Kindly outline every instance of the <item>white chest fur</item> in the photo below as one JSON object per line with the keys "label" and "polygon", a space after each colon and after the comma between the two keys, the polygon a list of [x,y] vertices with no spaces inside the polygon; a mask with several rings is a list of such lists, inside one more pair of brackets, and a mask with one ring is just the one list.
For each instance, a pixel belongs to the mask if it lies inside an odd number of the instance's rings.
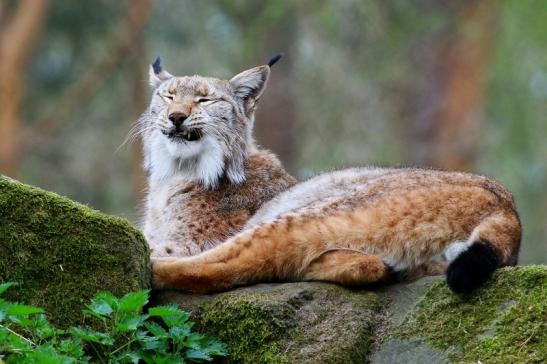
{"label": "white chest fur", "polygon": [[176,216],[176,211],[169,205],[168,201],[173,194],[188,182],[184,179],[172,177],[168,179],[151,183],[150,188],[146,202],[146,209],[144,221],[143,232],[152,251],[152,256],[165,256],[169,255],[169,250],[173,253],[178,253],[173,251],[178,244],[171,241],[174,231],[179,236],[184,233],[174,222],[177,221]]}

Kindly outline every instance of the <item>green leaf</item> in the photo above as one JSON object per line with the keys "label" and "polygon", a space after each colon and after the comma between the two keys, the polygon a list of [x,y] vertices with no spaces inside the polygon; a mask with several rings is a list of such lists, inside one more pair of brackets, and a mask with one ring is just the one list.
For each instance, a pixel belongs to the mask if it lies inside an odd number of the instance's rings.
{"label": "green leaf", "polygon": [[109,317],[113,311],[113,309],[108,302],[102,299],[93,299],[90,304],[86,306],[89,309],[84,311],[96,317],[101,319],[104,317]]}
{"label": "green leaf", "polygon": [[154,355],[152,358],[154,364],[184,364],[185,360],[179,355],[171,354],[162,354],[158,355]]}
{"label": "green leaf", "polygon": [[69,332],[75,336],[75,337],[79,338],[84,341],[98,343],[109,346],[113,345],[113,341],[112,337],[108,334],[100,332],[95,331],[87,328],[74,327],[69,329]]}
{"label": "green leaf", "polygon": [[179,326],[185,323],[188,319],[190,315],[189,313],[181,310],[177,307],[173,305],[168,306],[161,306],[150,308],[148,312],[150,316],[155,317],[159,317],[170,327]]}
{"label": "green leaf", "polygon": [[188,358],[199,359],[198,357],[192,357],[195,355],[206,355],[210,357],[213,356],[227,356],[227,351],[225,345],[220,343],[217,341],[200,334],[192,333],[189,337],[189,343],[191,347],[187,354],[186,354]]}
{"label": "green leaf", "polygon": [[8,289],[17,284],[14,282],[8,282],[0,284],[0,295],[2,294]]}
{"label": "green leaf", "polygon": [[128,293],[119,300],[119,311],[126,313],[137,312],[141,312],[144,305],[148,302],[149,292],[146,290],[143,290],[132,293]]}
{"label": "green leaf", "polygon": [[37,307],[25,305],[14,303],[9,306],[6,311],[6,314],[10,316],[24,316],[32,314],[43,313],[43,309]]}
{"label": "green leaf", "polygon": [[91,305],[95,302],[106,302],[113,310],[117,310],[119,304],[119,300],[116,296],[109,292],[99,292],[93,297],[91,301]]}
{"label": "green leaf", "polygon": [[32,321],[29,326],[34,330],[37,336],[41,339],[47,339],[53,337],[55,334],[63,332],[59,330],[52,327],[44,314],[40,314],[33,317]]}
{"label": "green leaf", "polygon": [[224,356],[228,355],[228,353],[225,345],[213,339],[207,338],[206,338],[201,349],[205,351],[210,354],[208,355],[219,356]]}
{"label": "green leaf", "polygon": [[31,329],[34,323],[34,322],[33,318],[32,318],[27,315],[18,315],[14,316],[8,316],[8,319],[13,323],[17,325],[22,327]]}
{"label": "green leaf", "polygon": [[129,363],[138,364],[141,358],[141,357],[138,353],[134,352],[129,352],[121,354],[115,357],[113,361],[115,363]]}
{"label": "green leaf", "polygon": [[68,339],[62,340],[59,344],[57,348],[60,354],[66,354],[76,358],[84,358],[84,351],[81,340],[80,338],[70,338]]}
{"label": "green leaf", "polygon": [[19,336],[14,334],[10,330],[9,332],[7,327],[2,326],[0,329],[0,340],[2,351],[8,352],[16,350],[24,352],[32,349],[31,348],[30,343]]}
{"label": "green leaf", "polygon": [[37,348],[31,352],[27,353],[23,362],[24,363],[54,364],[71,364],[76,363],[76,359],[74,358],[56,353],[54,349],[50,346],[43,346]]}
{"label": "green leaf", "polygon": [[[198,333],[192,332],[193,322],[189,321],[189,314],[173,305],[150,308],[149,314],[140,314],[142,308],[148,301],[148,290],[128,294],[119,299],[107,292],[101,292],[92,299],[85,312],[103,320],[111,333],[99,332],[87,327],[74,327],[65,332],[50,325],[41,308],[8,302],[0,298],[0,319],[6,317],[10,320],[0,325],[0,352],[9,354],[6,358],[8,363],[31,363],[58,364],[87,363],[91,358],[86,356],[86,350],[98,349],[98,353],[106,349],[95,344],[110,346],[113,354],[102,358],[110,363],[138,363],[142,362],[158,364],[185,363],[185,358],[191,361],[210,361],[214,355],[227,355],[224,346],[216,341]],[[168,328],[152,321],[147,321],[151,316],[161,318]],[[7,330],[11,328],[19,329],[19,334],[29,336],[28,340]],[[8,285],[3,285],[5,291]],[[67,333],[72,336],[66,338]]]}
{"label": "green leaf", "polygon": [[138,340],[139,344],[143,350],[149,350],[147,351],[153,350],[161,352],[165,352],[167,350],[168,346],[166,340],[162,340],[161,338],[155,337],[145,337],[147,338],[142,338]]}
{"label": "green leaf", "polygon": [[148,317],[148,315],[137,315],[139,316],[134,316],[125,318],[120,321],[116,326],[117,331],[124,333],[125,332],[134,331],[138,328],[141,327],[144,322]]}
{"label": "green leaf", "polygon": [[[180,344],[187,346],[185,343],[189,338],[190,334],[190,328],[187,326],[175,326],[169,329],[169,337],[174,341]],[[195,338],[190,338],[193,339]]]}
{"label": "green leaf", "polygon": [[150,316],[155,316],[159,317],[168,316],[180,316],[188,313],[181,310],[177,307],[173,305],[169,305],[167,306],[161,306],[151,307],[148,312]]}
{"label": "green leaf", "polygon": [[148,351],[153,350],[157,353],[166,353],[169,347],[169,343],[167,337],[167,332],[157,324],[153,322],[146,322],[145,324],[146,328],[151,327],[153,328],[150,333],[155,336],[148,336],[149,332],[145,331],[137,331],[135,337],[138,343],[142,349]]}
{"label": "green leaf", "polygon": [[150,321],[145,323],[145,327],[155,336],[165,336],[167,335],[167,331],[162,327],[158,324]]}
{"label": "green leaf", "polygon": [[189,359],[198,360],[204,360],[208,361],[212,360],[212,357],[207,354],[207,353],[200,350],[192,349],[189,350],[185,352],[185,358]]}

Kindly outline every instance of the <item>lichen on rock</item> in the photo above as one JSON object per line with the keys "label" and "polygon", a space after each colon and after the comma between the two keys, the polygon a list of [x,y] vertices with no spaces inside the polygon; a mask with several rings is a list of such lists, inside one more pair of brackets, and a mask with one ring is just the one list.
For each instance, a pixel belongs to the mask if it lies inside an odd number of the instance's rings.
{"label": "lichen on rock", "polygon": [[487,284],[472,294],[465,296],[457,296],[448,289],[442,277],[430,277],[411,282],[388,285],[370,290],[350,290],[331,284],[311,282],[276,284],[262,284],[215,295],[195,295],[178,292],[155,292],[155,304],[175,303],[192,312],[199,328],[227,343],[230,353],[229,361],[236,363],[387,363],[485,363],[541,363],[547,361],[547,266],[523,266],[499,269]]}
{"label": "lichen on rock", "polygon": [[19,284],[7,292],[7,298],[43,307],[54,324],[64,327],[82,322],[82,308],[97,291],[108,290],[118,295],[149,287],[150,277],[149,250],[142,234],[123,219],[106,215],[58,195],[0,176],[0,282],[13,281]]}
{"label": "lichen on rock", "polygon": [[379,351],[375,354],[373,362],[403,362],[410,342],[414,348],[434,352],[445,360],[438,362],[529,363],[547,363],[547,266],[521,266],[497,270],[486,285],[472,294],[465,296],[458,296],[449,291],[443,282],[433,283],[414,310],[400,326],[393,328],[390,337],[385,340]]}

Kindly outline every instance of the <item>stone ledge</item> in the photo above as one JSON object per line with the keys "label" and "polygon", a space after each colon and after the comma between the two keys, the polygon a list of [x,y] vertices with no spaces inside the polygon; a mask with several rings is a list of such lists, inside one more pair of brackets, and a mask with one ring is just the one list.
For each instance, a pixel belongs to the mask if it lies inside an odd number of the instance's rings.
{"label": "stone ledge", "polygon": [[386,286],[372,291],[351,290],[325,283],[306,282],[278,284],[262,284],[213,295],[194,295],[170,291],[154,293],[154,304],[175,303],[192,312],[199,328],[227,343],[231,354],[229,362],[240,363],[417,363],[428,362],[539,363],[547,361],[547,266],[523,266],[498,270],[487,284],[476,292],[467,296],[457,296],[448,290],[443,277],[429,277],[413,282]]}

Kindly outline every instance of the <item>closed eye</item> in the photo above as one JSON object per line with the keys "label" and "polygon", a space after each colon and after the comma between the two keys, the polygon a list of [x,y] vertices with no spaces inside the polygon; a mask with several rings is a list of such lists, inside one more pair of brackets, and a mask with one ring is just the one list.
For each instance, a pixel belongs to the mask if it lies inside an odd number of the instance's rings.
{"label": "closed eye", "polygon": [[210,98],[205,97],[201,97],[196,100],[197,103],[204,103],[208,102],[217,101],[217,100]]}
{"label": "closed eye", "polygon": [[158,92],[157,95],[159,96],[165,101],[169,102],[174,100],[174,95],[172,94],[162,94]]}

